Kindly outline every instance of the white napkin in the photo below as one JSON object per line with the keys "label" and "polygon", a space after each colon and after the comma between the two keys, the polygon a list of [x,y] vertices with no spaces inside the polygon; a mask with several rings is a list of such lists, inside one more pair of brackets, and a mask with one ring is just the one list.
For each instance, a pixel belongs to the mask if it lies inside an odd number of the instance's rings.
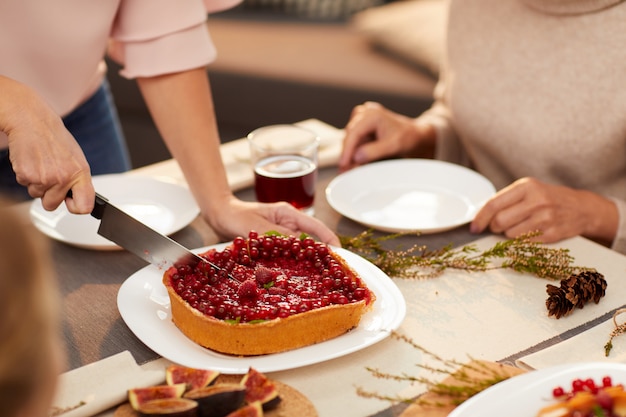
{"label": "white napkin", "polygon": [[[613,340],[613,346],[607,358],[604,347],[610,337],[610,335],[615,326],[612,318],[609,319],[579,334],[547,348],[520,358],[516,362],[517,366],[528,369],[540,369],[557,365],[569,363],[594,362],[617,362],[622,363],[626,362],[626,335],[618,335]],[[618,319],[619,322],[623,321],[623,317]]]}
{"label": "white napkin", "polygon": [[[220,149],[228,180],[231,190],[236,191],[252,186],[253,182],[253,172],[251,167],[249,146],[245,137],[221,145]],[[294,124],[310,129],[320,136],[320,144],[318,156],[318,167],[329,167],[337,164],[341,152],[344,134],[342,130],[316,119],[308,119]],[[165,181],[187,186],[179,164],[173,159],[171,159],[133,170],[133,173],[155,177]]]}
{"label": "white napkin", "polygon": [[[90,417],[126,401],[128,389],[139,387],[143,387],[161,384],[165,381],[165,367],[158,370],[144,370],[138,365],[128,350],[118,354],[67,372],[61,375],[58,381],[57,392],[52,406],[64,409],[71,409],[60,416],[65,417]],[[85,404],[79,406],[81,402]]]}

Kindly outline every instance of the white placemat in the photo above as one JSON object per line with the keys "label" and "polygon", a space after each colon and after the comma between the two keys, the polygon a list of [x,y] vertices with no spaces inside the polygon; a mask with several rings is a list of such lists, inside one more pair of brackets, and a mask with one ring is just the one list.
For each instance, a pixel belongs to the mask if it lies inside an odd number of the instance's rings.
{"label": "white placemat", "polygon": [[[624,304],[626,257],[616,252],[581,237],[576,237],[550,246],[561,248],[568,248],[577,265],[597,268],[608,281],[606,296],[597,304],[591,303],[558,320],[548,316],[545,301],[547,297],[546,284],[555,282],[506,269],[481,272],[447,271],[440,277],[422,280],[394,279],[407,301],[407,315],[398,332],[408,336],[418,345],[446,359],[456,359],[463,363],[473,359],[495,361],[517,355],[531,347],[538,346],[589,322]],[[377,379],[367,372],[366,366],[397,375],[425,376],[429,374],[416,365],[438,366],[438,362],[423,352],[395,339],[388,339],[370,348],[339,359],[318,364],[314,368],[277,372],[273,377],[298,389],[316,405],[321,417],[342,415],[346,417],[372,415],[388,407],[388,403],[378,400],[360,398],[356,393],[355,386],[384,395],[397,395],[410,396],[424,391],[425,387],[419,384],[412,385],[387,379]],[[473,242],[478,248],[487,249],[503,238],[495,236],[489,236]],[[593,347],[594,352],[603,353],[604,335],[599,340],[599,347]]]}
{"label": "white placemat", "polygon": [[[604,345],[609,341],[611,333],[615,327],[613,319],[609,318],[601,323],[559,343],[539,351],[520,358],[516,361],[516,365],[522,368],[529,369],[541,369],[557,365],[572,363],[595,362],[611,362],[626,363],[626,335],[616,336],[613,340],[613,346],[608,356],[605,353]],[[618,318],[618,323],[623,321],[624,317]]]}
{"label": "white placemat", "polygon": [[127,400],[128,390],[132,388],[156,385],[165,382],[165,369],[145,370],[138,365],[129,351],[125,351],[91,364],[66,372],[59,377],[57,391],[52,407],[71,410],[62,414],[63,417],[89,417],[111,408]]}

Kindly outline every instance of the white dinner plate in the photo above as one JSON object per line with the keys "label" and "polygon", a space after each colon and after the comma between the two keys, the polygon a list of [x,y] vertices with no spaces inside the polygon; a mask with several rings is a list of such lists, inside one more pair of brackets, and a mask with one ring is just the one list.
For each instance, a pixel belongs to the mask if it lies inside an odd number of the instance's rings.
{"label": "white dinner plate", "polygon": [[610,376],[614,384],[626,384],[626,364],[618,363],[594,362],[562,365],[529,372],[504,381],[489,388],[466,401],[450,413],[448,417],[499,417],[503,416],[512,417],[524,417],[535,416],[541,408],[554,403],[552,397],[552,389],[558,386],[571,390],[571,384],[574,379],[583,379],[592,378],[598,385],[604,376]]}
{"label": "white dinner plate", "polygon": [[330,182],[326,189],[326,196],[329,203],[337,212],[355,221],[375,229],[390,232],[408,232],[435,233],[451,229],[470,222],[480,207],[495,193],[495,189],[489,180],[472,170],[459,165],[441,161],[422,159],[399,159],[372,163],[358,167],[339,175]]}
{"label": "white dinner plate", "polygon": [[[93,183],[96,191],[124,211],[162,234],[169,235],[181,230],[197,217],[199,209],[189,190],[183,186],[158,180],[154,178],[123,174],[110,174],[92,177]],[[64,203],[53,211],[45,211],[39,198],[30,203],[30,219],[38,229],[51,238],[79,247],[100,250],[120,250],[119,246],[97,233],[100,221],[89,215],[75,215],[69,212]]]}
{"label": "white dinner plate", "polygon": [[[374,265],[362,258],[344,249],[334,248],[362,278],[376,296],[373,308],[363,316],[358,326],[345,334],[327,341],[282,353],[246,357],[224,355],[202,347],[189,339],[172,323],[169,297],[162,281],[163,271],[150,264],[129,277],[120,287],[117,300],[119,312],[130,329],[141,341],[158,354],[171,361],[185,366],[215,370],[227,374],[243,374],[251,367],[263,372],[270,372],[296,368],[336,358],[359,350],[381,341],[400,325],[406,314],[406,303],[400,291],[390,278]],[[211,246],[221,251],[226,244]],[[210,248],[195,249],[195,252],[204,252]]]}

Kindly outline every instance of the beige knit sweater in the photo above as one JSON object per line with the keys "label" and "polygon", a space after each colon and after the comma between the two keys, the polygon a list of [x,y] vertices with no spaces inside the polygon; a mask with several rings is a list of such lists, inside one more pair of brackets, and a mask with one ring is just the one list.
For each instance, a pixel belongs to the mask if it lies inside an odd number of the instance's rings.
{"label": "beige knit sweater", "polygon": [[612,248],[626,254],[626,2],[622,0],[451,0],[448,27],[447,51],[440,82],[437,87],[435,105],[420,118],[435,123],[438,133],[438,158],[471,166],[491,180],[499,189],[522,177],[531,176],[550,183],[590,190],[611,198],[617,203],[620,216],[620,226]]}

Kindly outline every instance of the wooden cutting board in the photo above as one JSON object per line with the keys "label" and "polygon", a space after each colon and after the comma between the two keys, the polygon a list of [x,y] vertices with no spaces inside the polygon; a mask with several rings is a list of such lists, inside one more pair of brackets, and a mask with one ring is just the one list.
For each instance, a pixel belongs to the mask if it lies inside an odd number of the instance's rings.
{"label": "wooden cutting board", "polygon": [[[427,392],[419,398],[419,402],[410,405],[399,417],[445,417],[457,406],[454,402],[454,398],[432,392]],[[486,361],[473,361],[461,368],[465,370],[470,377],[476,379],[485,379],[489,377],[482,372],[475,371],[474,369],[482,367],[491,370],[504,377],[507,378],[524,373],[526,371],[516,367]],[[457,373],[450,376],[443,381],[444,385],[467,386],[467,384],[458,380],[455,376]]]}
{"label": "wooden cutting board", "polygon": [[[301,393],[289,385],[274,380],[280,396],[282,400],[275,409],[265,412],[263,417],[289,417],[293,416],[306,417],[318,417],[317,411],[312,403]],[[128,402],[115,409],[114,417],[139,417],[139,414],[134,411]],[[242,377],[241,375],[220,375],[216,383],[239,383]]]}

